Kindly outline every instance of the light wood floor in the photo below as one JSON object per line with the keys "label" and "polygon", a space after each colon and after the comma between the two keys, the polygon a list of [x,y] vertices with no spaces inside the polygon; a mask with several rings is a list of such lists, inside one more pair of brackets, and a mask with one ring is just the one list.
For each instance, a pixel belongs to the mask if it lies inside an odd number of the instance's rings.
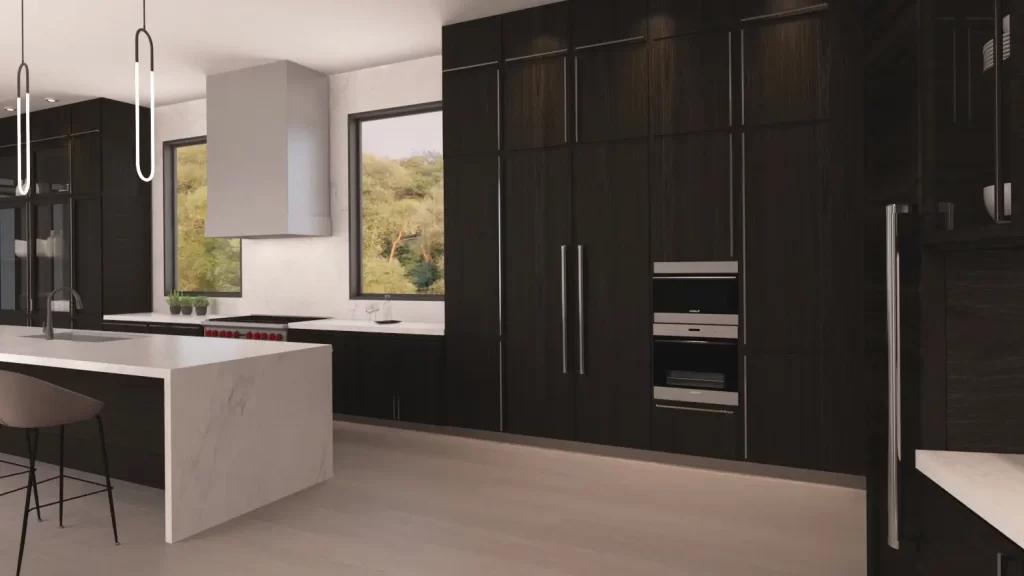
{"label": "light wood floor", "polygon": [[[42,575],[369,575],[653,575],[862,576],[865,572],[865,493],[859,490],[693,469],[340,422],[335,427],[336,479],[176,545],[163,545],[162,492],[120,483],[115,491],[122,546],[113,546],[105,498],[97,496],[67,504],[65,530],[57,528],[56,509],[44,509],[44,523],[30,521],[25,576]],[[0,498],[0,573],[14,573],[23,499],[19,494]],[[55,496],[55,485],[43,489],[43,502]],[[25,480],[3,480],[0,491]]]}

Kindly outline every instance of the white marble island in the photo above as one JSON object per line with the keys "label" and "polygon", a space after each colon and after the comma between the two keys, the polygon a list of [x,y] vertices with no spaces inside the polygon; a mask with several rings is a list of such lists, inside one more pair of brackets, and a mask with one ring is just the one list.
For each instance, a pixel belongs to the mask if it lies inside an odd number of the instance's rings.
{"label": "white marble island", "polygon": [[[177,542],[328,479],[333,475],[331,347],[321,345],[103,332],[74,331],[74,335],[122,338],[103,342],[61,340],[72,331],[58,330],[54,341],[25,337],[40,335],[40,328],[0,326],[0,369],[20,371],[33,375],[52,375],[51,382],[95,381],[102,387],[105,374],[122,386],[149,387],[158,403],[162,387],[163,442],[163,485],[165,493],[165,538],[168,543]],[[126,409],[101,397],[107,402],[107,410]]]}

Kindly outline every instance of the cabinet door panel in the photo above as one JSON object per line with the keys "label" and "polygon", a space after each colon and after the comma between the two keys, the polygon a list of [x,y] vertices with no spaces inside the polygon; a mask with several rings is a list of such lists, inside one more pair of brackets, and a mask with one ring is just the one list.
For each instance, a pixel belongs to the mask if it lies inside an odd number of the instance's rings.
{"label": "cabinet door panel", "polygon": [[746,229],[745,254],[745,319],[748,348],[758,352],[787,353],[819,352],[822,345],[821,276],[823,252],[821,227],[824,199],[828,193],[829,139],[827,126],[812,125],[753,131],[745,135],[745,188],[744,202]]}
{"label": "cabinet door panel", "polygon": [[558,2],[558,3],[541,6],[502,15],[504,59],[513,59],[565,50],[569,47],[568,35],[569,19],[569,2]]}
{"label": "cabinet door panel", "polygon": [[578,142],[591,142],[637,138],[647,136],[649,127],[648,94],[648,73],[646,44],[631,44],[584,51],[577,54],[577,93],[576,97]]}
{"label": "cabinet door panel", "polygon": [[652,131],[656,134],[668,134],[730,127],[731,104],[730,89],[730,35],[725,33],[688,36],[656,42],[651,45],[651,105]]}
{"label": "cabinet door panel", "polygon": [[820,0],[737,0],[739,9],[739,14],[741,18],[745,18],[778,14],[789,11],[809,8],[821,4]]}
{"label": "cabinet door panel", "polygon": [[574,156],[574,194],[577,244],[583,249],[583,259],[576,264],[582,268],[582,318],[579,323],[583,336],[582,364],[583,373],[577,380],[577,439],[582,441],[639,448],[650,448],[651,398],[651,274],[649,246],[648,155],[646,142],[629,142],[576,148]]}
{"label": "cabinet door panel", "polygon": [[349,397],[351,413],[358,416],[387,420],[395,420],[397,400],[396,396],[398,379],[400,374],[399,365],[400,360],[395,356],[399,348],[391,343],[392,336],[373,334],[350,335],[352,345],[357,348],[359,358],[352,376],[353,384],[348,392]]}
{"label": "cabinet door panel", "polygon": [[734,0],[651,0],[650,35],[655,39],[677,36],[702,30],[722,28],[731,25],[736,19],[734,5]]}
{"label": "cabinet door panel", "polygon": [[818,436],[821,430],[820,375],[820,361],[818,357],[806,355],[749,355],[747,361],[747,392],[746,396],[748,455],[750,460],[760,463],[809,469],[821,469]]}
{"label": "cabinet door panel", "polygon": [[71,105],[71,133],[74,134],[101,130],[102,123],[102,100],[98,99],[92,100]]}
{"label": "cabinet door panel", "polygon": [[151,333],[150,328],[147,324],[137,323],[130,323],[126,322],[122,323],[114,322],[102,322],[102,331],[149,334]]}
{"label": "cabinet door panel", "polygon": [[485,338],[471,335],[450,333],[446,327],[446,349],[445,356],[447,424],[451,426],[491,431],[499,431],[501,424],[501,389],[499,381],[500,349],[497,337]]}
{"label": "cabinet door panel", "polygon": [[576,0],[573,12],[573,44],[578,47],[583,47],[601,43],[627,39],[644,37],[646,33],[646,20],[647,4],[646,0]]}
{"label": "cabinet door panel", "polygon": [[442,28],[442,54],[443,68],[446,70],[500,61],[501,55],[501,17],[490,17],[446,26]]}
{"label": "cabinet door panel", "polygon": [[825,16],[818,15],[799,19],[768,23],[746,29],[744,33],[745,93],[745,123],[753,125],[821,119],[830,117],[829,92],[831,57],[830,41]]}
{"label": "cabinet door panel", "polygon": [[443,73],[443,99],[445,104],[443,145],[445,157],[496,153],[499,146],[499,96],[500,73],[496,65],[479,68]]}
{"label": "cabinet door panel", "polygon": [[[565,148],[557,150],[511,154],[506,157],[505,184],[505,303],[506,399],[507,431],[514,433],[565,439],[573,438],[573,382],[571,369],[578,366],[568,342],[563,344],[562,246],[566,247],[566,283],[570,279],[569,268],[575,260],[572,232],[571,156]],[[566,314],[570,306],[570,286],[566,285]],[[572,316],[567,316],[565,328],[569,330]],[[568,365],[563,372],[563,358]]]}
{"label": "cabinet door panel", "polygon": [[655,262],[701,261],[723,261],[733,259],[733,196],[731,170],[732,139],[729,134],[711,132],[655,139],[652,155],[651,217],[653,258]]}
{"label": "cabinet door panel", "polygon": [[203,337],[203,329],[201,326],[185,325],[166,325],[154,324],[149,326],[150,333],[166,335],[180,336]]}
{"label": "cabinet door panel", "polygon": [[400,421],[434,425],[441,425],[441,381],[443,373],[444,342],[442,338],[403,335],[394,337],[395,354],[392,358],[401,359],[399,366],[399,377],[395,387],[398,392],[398,404],[396,408],[396,416]]}
{"label": "cabinet door panel", "polygon": [[738,457],[737,431],[737,417],[735,412],[711,406],[699,407],[676,406],[669,404],[659,404],[654,407],[652,427],[652,436],[653,450],[713,458],[734,459]]}
{"label": "cabinet door panel", "polygon": [[567,103],[568,65],[566,57],[556,57],[508,64],[506,70],[506,86],[504,92],[505,149],[520,149],[539,148],[568,143],[568,108]]}

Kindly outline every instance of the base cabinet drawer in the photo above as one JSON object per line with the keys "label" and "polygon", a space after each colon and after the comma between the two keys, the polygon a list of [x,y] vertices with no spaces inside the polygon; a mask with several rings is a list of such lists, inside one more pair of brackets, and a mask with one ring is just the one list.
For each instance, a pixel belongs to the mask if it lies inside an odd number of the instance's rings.
{"label": "base cabinet drawer", "polygon": [[667,402],[655,402],[653,409],[653,449],[659,451],[722,459],[738,459],[738,419],[736,410],[726,406],[709,405],[701,406],[693,406]]}

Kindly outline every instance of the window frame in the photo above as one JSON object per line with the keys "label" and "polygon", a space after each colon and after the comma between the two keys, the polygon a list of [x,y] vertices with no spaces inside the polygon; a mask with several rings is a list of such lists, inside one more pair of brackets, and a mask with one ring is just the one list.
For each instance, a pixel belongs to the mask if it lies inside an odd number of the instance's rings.
{"label": "window frame", "polygon": [[443,103],[439,101],[423,103],[358,113],[349,114],[349,230],[349,256],[350,300],[383,300],[388,297],[394,301],[444,302],[446,295],[428,294],[388,294],[364,293],[362,289],[362,239],[363,235],[362,220],[362,124],[367,121],[389,119],[443,111]]}
{"label": "window frame", "polygon": [[[207,135],[164,142],[163,159],[164,209],[164,292],[166,296],[177,289],[177,195],[177,166],[176,153],[179,148],[203,144],[207,144]],[[241,265],[242,253],[241,242],[239,247],[240,269],[240,288],[238,292],[179,292],[188,296],[201,296],[221,298],[241,298],[244,285],[243,275],[244,269]]]}

